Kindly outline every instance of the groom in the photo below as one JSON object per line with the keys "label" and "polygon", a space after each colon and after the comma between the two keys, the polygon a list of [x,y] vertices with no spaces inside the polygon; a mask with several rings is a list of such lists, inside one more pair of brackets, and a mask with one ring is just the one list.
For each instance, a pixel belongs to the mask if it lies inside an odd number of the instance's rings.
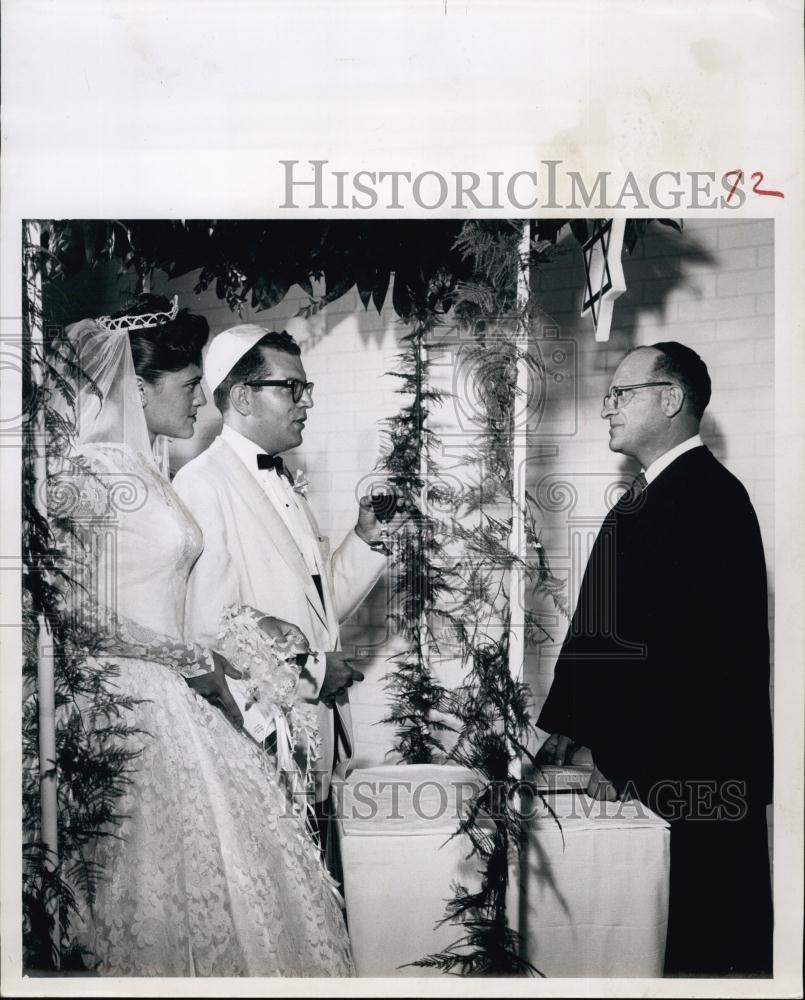
{"label": "groom", "polygon": [[224,422],[221,434],[207,450],[183,467],[174,479],[175,488],[203,531],[204,549],[190,576],[185,625],[193,640],[214,646],[220,613],[231,604],[244,604],[296,625],[303,632],[313,652],[305,666],[320,702],[319,717],[323,746],[316,776],[317,813],[324,843],[330,782],[335,762],[345,771],[353,754],[353,736],[346,688],[364,675],[352,669],[339,649],[339,626],[365,598],[384,569],[388,552],[381,535],[382,528],[367,497],[360,502],[357,524],[332,555],[328,540],[320,535],[314,514],[278,455],[300,446],[314,387],[307,380],[298,345],[288,333],[274,333],[248,323],[227,329],[214,338],[205,357],[204,373]]}

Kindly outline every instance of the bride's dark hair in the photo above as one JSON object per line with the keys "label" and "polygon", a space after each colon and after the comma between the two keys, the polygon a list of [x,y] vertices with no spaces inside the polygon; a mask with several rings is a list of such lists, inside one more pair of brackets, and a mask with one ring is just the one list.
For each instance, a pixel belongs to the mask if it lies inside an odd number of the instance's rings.
{"label": "bride's dark hair", "polygon": [[[188,309],[181,309],[174,320],[165,319],[154,326],[129,332],[129,337],[135,373],[150,383],[155,384],[164,373],[179,371],[190,364],[202,365],[202,349],[208,338],[210,328],[204,316],[189,313]],[[151,294],[141,294],[127,307],[112,315],[113,318],[159,312],[168,312],[173,304],[167,298]]]}

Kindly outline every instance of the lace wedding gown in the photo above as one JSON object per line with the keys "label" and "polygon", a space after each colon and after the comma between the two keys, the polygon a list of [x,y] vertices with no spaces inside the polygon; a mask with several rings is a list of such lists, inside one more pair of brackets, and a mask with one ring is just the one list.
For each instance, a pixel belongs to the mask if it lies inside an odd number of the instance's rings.
{"label": "lace wedding gown", "polygon": [[125,627],[127,648],[147,651],[141,655],[108,657],[120,667],[119,687],[143,703],[126,713],[126,721],[140,730],[134,741],[141,754],[134,763],[133,778],[117,808],[123,822],[97,842],[95,858],[104,867],[95,904],[86,922],[86,943],[104,974],[145,976],[339,976],[354,974],[342,913],[321,864],[319,854],[254,743],[231,726],[220,711],[190,690],[181,673],[206,673],[207,664],[166,666],[146,652],[182,639],[186,580],[203,544],[199,530],[170,485],[151,462],[119,445],[91,445],[83,450],[95,475],[83,478],[73,518],[84,534],[82,565],[102,607],[110,605]]}

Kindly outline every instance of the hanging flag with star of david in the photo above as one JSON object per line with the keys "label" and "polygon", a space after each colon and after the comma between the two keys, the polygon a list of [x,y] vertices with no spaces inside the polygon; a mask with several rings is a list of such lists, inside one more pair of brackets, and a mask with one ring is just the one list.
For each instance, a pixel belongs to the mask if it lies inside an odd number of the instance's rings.
{"label": "hanging flag with star of david", "polygon": [[609,339],[614,302],[627,289],[621,259],[626,223],[626,218],[594,221],[592,235],[583,245],[586,282],[581,315],[592,315],[596,342],[605,342]]}

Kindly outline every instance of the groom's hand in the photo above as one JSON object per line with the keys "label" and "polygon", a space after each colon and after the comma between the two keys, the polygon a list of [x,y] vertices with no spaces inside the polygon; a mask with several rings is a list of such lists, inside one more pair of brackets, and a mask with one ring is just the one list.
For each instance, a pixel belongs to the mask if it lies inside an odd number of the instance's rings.
{"label": "groom's hand", "polygon": [[197,693],[221,709],[232,724],[240,730],[243,726],[243,716],[226,683],[226,675],[237,679],[243,676],[225,658],[214,650],[210,650],[214,665],[214,671],[193,677],[185,678],[189,686]]}
{"label": "groom's hand", "polygon": [[361,682],[364,677],[362,672],[352,667],[349,661],[343,652],[327,652],[325,674],[319,694],[319,700],[329,707],[333,707],[336,698],[345,693],[348,688],[356,681]]}
{"label": "groom's hand", "polygon": [[[364,542],[373,547],[381,545],[386,546],[389,538],[397,533],[407,519],[395,500],[393,513],[385,512],[380,518],[376,515],[376,511],[372,496],[367,494],[360,498],[358,520],[355,526],[355,532]],[[381,503],[378,509],[382,509]]]}

